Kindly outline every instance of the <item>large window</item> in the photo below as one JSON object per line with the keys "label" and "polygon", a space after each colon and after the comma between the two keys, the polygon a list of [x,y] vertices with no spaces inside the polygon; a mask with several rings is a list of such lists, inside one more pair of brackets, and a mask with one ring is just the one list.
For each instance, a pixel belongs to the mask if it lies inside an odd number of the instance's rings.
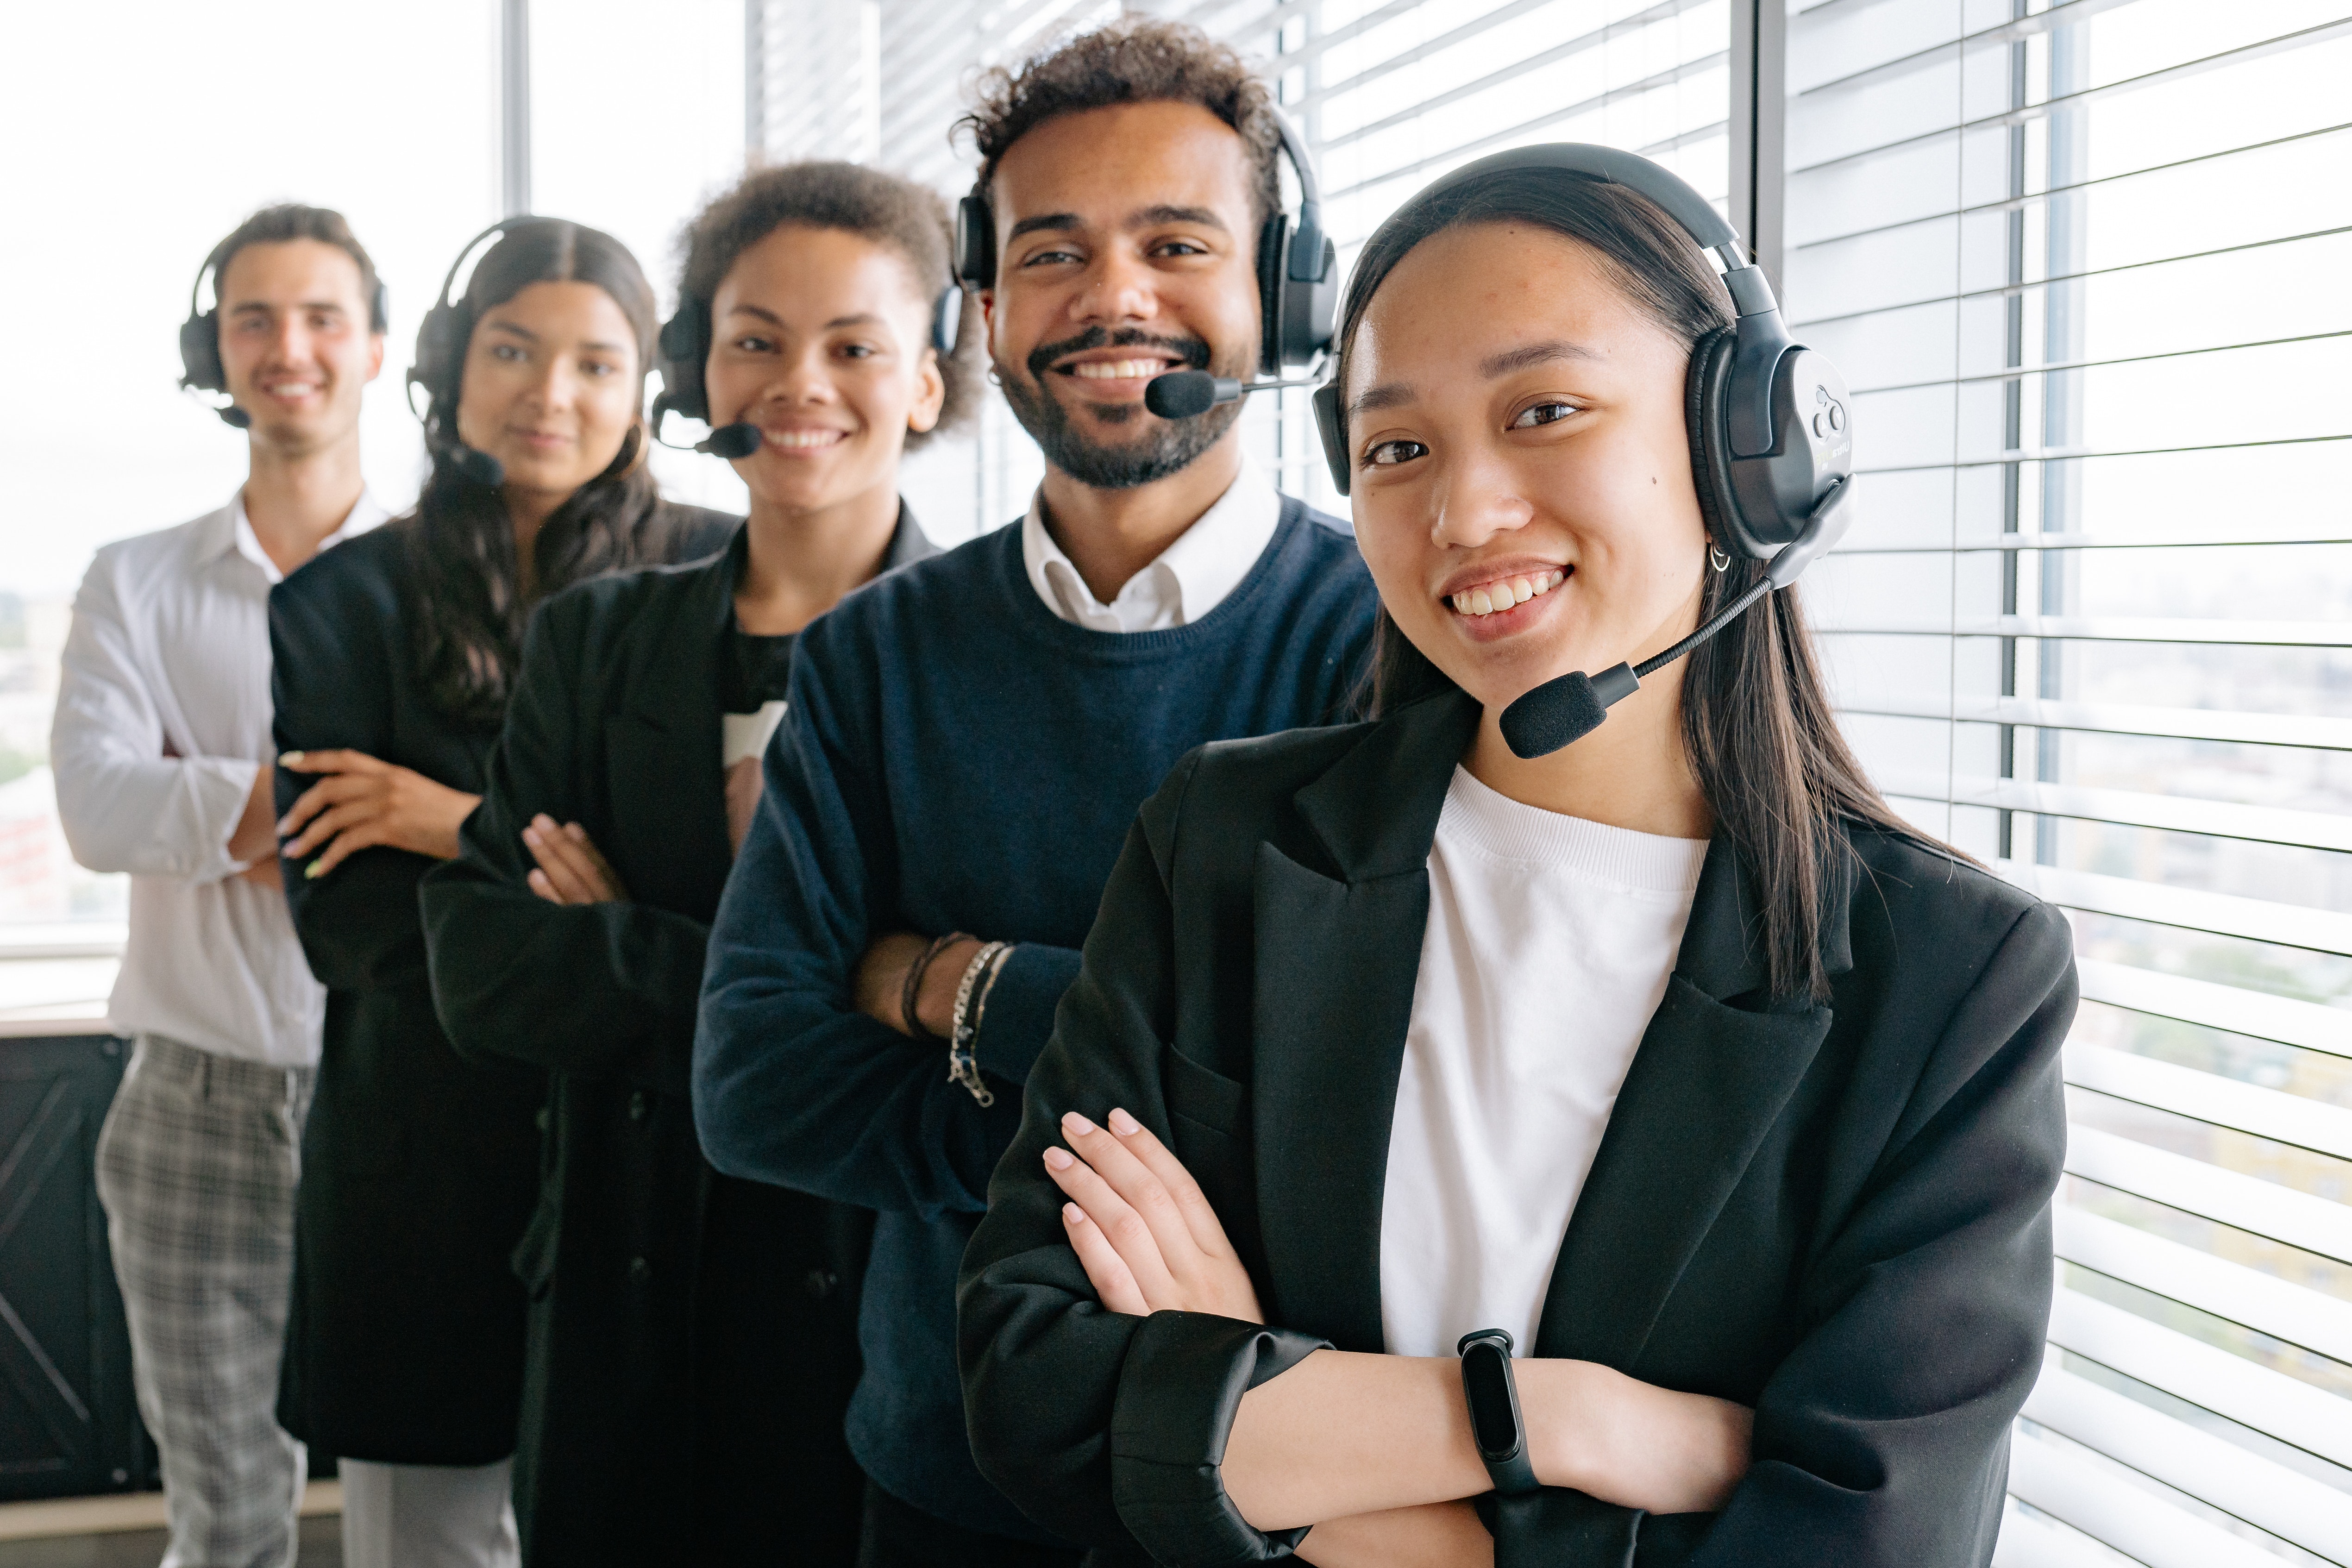
{"label": "large window", "polygon": [[1848,730],[1903,810],[2071,913],[2086,1001],[2065,1056],[2073,1135],[2056,1230],[2062,1278],[2045,1372],[2017,1436],[2003,1561],[2016,1563],[2352,1562],[2352,875],[2345,691],[2352,688],[2352,28],[2340,0],[2219,5],[2201,0],[1825,0],[1787,20],[1786,288],[1798,334],[1835,357],[1857,391],[1858,517],[1845,547],[1807,584],[1834,665]]}

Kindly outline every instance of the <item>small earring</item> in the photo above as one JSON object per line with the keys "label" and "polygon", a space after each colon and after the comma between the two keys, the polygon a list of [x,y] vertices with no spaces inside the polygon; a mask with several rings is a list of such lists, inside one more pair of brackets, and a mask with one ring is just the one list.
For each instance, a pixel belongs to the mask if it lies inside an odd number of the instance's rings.
{"label": "small earring", "polygon": [[995,364],[992,362],[984,372],[984,378],[990,385],[1001,388],[1003,384]]}
{"label": "small earring", "polygon": [[1714,572],[1720,574],[1726,571],[1731,563],[1731,558],[1720,550],[1713,542],[1709,540],[1708,548],[1708,556],[1710,564]]}

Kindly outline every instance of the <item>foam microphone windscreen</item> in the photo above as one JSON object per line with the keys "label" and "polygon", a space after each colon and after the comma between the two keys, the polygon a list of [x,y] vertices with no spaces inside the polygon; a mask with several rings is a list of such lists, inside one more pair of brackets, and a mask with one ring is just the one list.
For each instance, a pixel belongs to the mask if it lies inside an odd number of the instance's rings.
{"label": "foam microphone windscreen", "polygon": [[719,427],[698,446],[698,449],[731,460],[749,457],[759,449],[763,439],[761,428],[754,423],[740,421]]}
{"label": "foam microphone windscreen", "polygon": [[233,404],[216,410],[223,422],[234,428],[243,429],[250,427],[252,422],[250,414]]}
{"label": "foam microphone windscreen", "polygon": [[1580,671],[1564,675],[1535,687],[1507,706],[1499,719],[1500,731],[1514,754],[1525,760],[1545,756],[1568,745],[1601,725],[1608,710],[1591,677]]}
{"label": "foam microphone windscreen", "polygon": [[460,446],[454,459],[454,467],[462,477],[483,487],[496,489],[503,483],[504,471],[502,463],[492,455],[469,447]]}
{"label": "foam microphone windscreen", "polygon": [[1190,418],[1208,412],[1216,403],[1216,378],[1205,371],[1191,369],[1166,374],[1152,379],[1146,387],[1145,403],[1148,410],[1158,416],[1170,419]]}

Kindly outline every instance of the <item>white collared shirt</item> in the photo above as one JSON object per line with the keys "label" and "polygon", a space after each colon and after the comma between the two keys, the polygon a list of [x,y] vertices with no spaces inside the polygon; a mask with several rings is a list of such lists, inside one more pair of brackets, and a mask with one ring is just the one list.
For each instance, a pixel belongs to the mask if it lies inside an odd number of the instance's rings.
{"label": "white collared shirt", "polygon": [[[281,891],[245,882],[227,849],[261,763],[273,751],[268,592],[282,576],[259,545],[238,495],[230,504],[184,525],[110,544],[99,551],[79,590],[64,656],[50,746],[59,816],[76,859],[91,869],[131,874],[128,945],[109,1007],[110,1024],[122,1033],[153,1032],[213,1053],[288,1068],[317,1063],[325,997],[301,953]],[[364,493],[322,549],[383,522],[385,510]]]}
{"label": "white collared shirt", "polygon": [[1171,629],[1199,620],[1222,602],[1253,568],[1273,537],[1280,520],[1281,496],[1245,454],[1230,488],[1154,561],[1129,580],[1108,605],[1097,600],[1044,522],[1042,487],[1024,518],[1022,541],[1024,569],[1039,597],[1058,618],[1102,633],[1132,633]]}

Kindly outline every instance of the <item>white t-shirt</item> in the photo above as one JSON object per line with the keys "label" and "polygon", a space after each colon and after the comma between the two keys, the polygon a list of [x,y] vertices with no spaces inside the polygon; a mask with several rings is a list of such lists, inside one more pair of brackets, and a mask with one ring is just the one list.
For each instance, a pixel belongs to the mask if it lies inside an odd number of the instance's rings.
{"label": "white t-shirt", "polygon": [[1496,1326],[1509,1331],[1520,1354],[1531,1353],[1551,1273],[1571,1214],[1639,1042],[1663,997],[1683,936],[1708,844],[1614,828],[1513,802],[1456,767],[1428,860],[1432,894],[1392,1125],[1383,1201],[1380,1267],[1384,1344],[1391,1354],[1452,1355],[1463,1333]]}

